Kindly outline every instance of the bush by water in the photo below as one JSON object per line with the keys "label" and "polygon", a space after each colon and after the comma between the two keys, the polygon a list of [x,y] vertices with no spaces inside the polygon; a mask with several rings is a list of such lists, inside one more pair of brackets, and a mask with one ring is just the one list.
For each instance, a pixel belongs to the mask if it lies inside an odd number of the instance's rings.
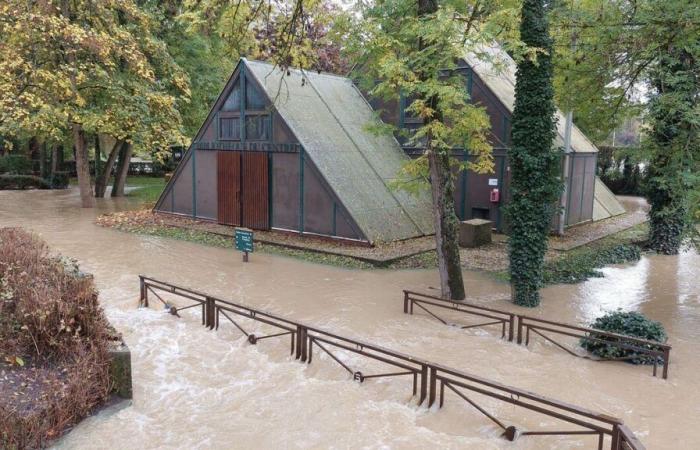
{"label": "bush by water", "polygon": [[[663,343],[667,340],[667,336],[663,326],[660,322],[652,321],[642,314],[637,312],[626,312],[618,310],[604,315],[596,319],[590,327],[595,329]],[[581,342],[581,346],[595,355],[605,359],[632,357],[628,361],[635,364],[653,364],[655,357],[646,355],[630,349],[621,349],[615,346],[583,338]],[[649,344],[647,348],[655,350],[660,348]],[[659,358],[658,362],[662,362]]]}
{"label": "bush by water", "polygon": [[51,256],[45,243],[36,236],[18,228],[0,228],[0,449],[17,449],[44,447],[48,441],[57,437],[107,398],[110,392],[109,361],[108,345],[110,337],[109,325],[98,303],[97,294],[92,278],[81,273],[75,264],[61,258]]}

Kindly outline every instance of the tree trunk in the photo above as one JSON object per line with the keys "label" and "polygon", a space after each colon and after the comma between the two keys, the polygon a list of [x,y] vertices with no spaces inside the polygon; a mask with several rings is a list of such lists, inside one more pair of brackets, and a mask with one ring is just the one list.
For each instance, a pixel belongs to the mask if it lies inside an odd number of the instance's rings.
{"label": "tree trunk", "polygon": [[509,267],[512,301],[518,305],[530,307],[538,306],[540,302],[539,290],[543,284],[544,257],[548,246],[548,237],[557,200],[560,196],[563,186],[561,178],[560,154],[552,147],[556,135],[555,120],[554,92],[552,80],[552,41],[549,35],[547,16],[547,2],[543,0],[523,0],[522,7],[520,31],[522,41],[529,47],[543,49],[544,53],[538,54],[536,62],[526,58],[518,62],[515,91],[515,101],[512,119],[512,145],[507,152],[511,169],[511,199],[506,211],[510,226],[509,244]]}
{"label": "tree trunk", "polygon": [[106,188],[115,162],[122,146],[122,141],[116,140],[114,145],[111,150],[102,171],[96,179],[95,186],[95,197],[103,198],[106,192]]}
{"label": "tree trunk", "polygon": [[697,159],[693,149],[697,149],[699,140],[697,124],[693,124],[693,118],[697,117],[697,96],[700,89],[700,79],[697,75],[700,71],[700,63],[687,49],[670,47],[663,49],[652,80],[656,91],[650,103],[652,155],[648,171],[646,196],[651,206],[649,213],[650,224],[649,235],[649,247],[656,252],[669,255],[678,254],[687,235],[693,232],[694,221],[690,209],[690,194],[697,185],[691,181]]}
{"label": "tree trunk", "polygon": [[456,215],[454,201],[454,186],[450,164],[450,158],[449,154],[430,151],[428,156],[432,198],[433,202],[433,214],[437,254],[442,296],[453,300],[463,300],[465,295],[458,242],[458,221]]}
{"label": "tree trunk", "polygon": [[119,197],[124,196],[124,189],[129,167],[129,163],[132,152],[132,145],[127,142],[123,142],[119,154],[119,158],[114,181],[111,193],[111,197]]}
{"label": "tree trunk", "polygon": [[[450,160],[450,149],[433,149],[429,135],[425,146],[428,152],[429,172],[433,205],[432,209],[442,297],[454,300],[464,300],[465,294],[458,242],[458,221],[455,210],[454,199],[454,183]],[[437,0],[418,0],[418,17],[436,13],[438,9]],[[443,120],[436,97],[428,100],[435,112],[432,120]],[[424,81],[437,74],[417,74]],[[421,41],[419,46],[424,49],[425,43]]]}
{"label": "tree trunk", "polygon": [[75,148],[76,160],[76,168],[81,200],[81,207],[88,208],[94,207],[95,203],[92,193],[89,165],[87,142],[85,137],[85,133],[80,124],[73,123],[73,136]]}
{"label": "tree trunk", "polygon": [[31,171],[33,175],[40,175],[40,157],[41,159],[40,143],[36,137],[32,137],[28,143],[28,153],[29,159],[31,163]]}
{"label": "tree trunk", "polygon": [[59,163],[59,150],[58,152],[59,146],[55,144],[51,146],[51,161],[50,174],[53,175],[58,171]]}

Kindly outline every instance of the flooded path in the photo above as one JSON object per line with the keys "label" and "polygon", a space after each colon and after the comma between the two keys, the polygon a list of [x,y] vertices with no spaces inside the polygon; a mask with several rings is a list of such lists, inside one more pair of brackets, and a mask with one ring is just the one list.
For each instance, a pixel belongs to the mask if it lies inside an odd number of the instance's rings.
{"label": "flooded path", "polygon": [[[94,274],[107,315],[131,347],[135,398],[131,407],[109,409],[81,423],[55,446],[60,449],[362,448],[463,448],[488,449],[593,448],[593,439],[522,437],[514,444],[498,438],[499,430],[464,402],[450,399],[439,412],[416,407],[411,401],[409,383],[386,378],[358,385],[328,359],[306,366],[287,358],[288,345],[264,341],[252,347],[230,326],[213,333],[200,326],[196,313],[177,319],[157,309],[137,310],[139,273],[197,289],[331,329],[346,336],[375,341],[381,345],[554,398],[622,418],[649,449],[692,449],[700,446],[700,359],[697,355],[700,330],[700,257],[692,251],[676,257],[647,256],[635,265],[605,269],[606,276],[577,285],[552,286],[543,291],[543,307],[526,313],[573,323],[586,323],[609,309],[637,310],[664,324],[673,346],[669,381],[651,377],[651,367],[578,360],[537,339],[528,349],[495,338],[499,331],[457,330],[420,315],[407,316],[402,313],[402,288],[427,292],[439,283],[435,271],[357,271],[316,265],[274,255],[256,254],[244,265],[238,252],[167,239],[132,235],[94,226],[93,219],[97,213],[130,207],[128,200],[100,200],[97,211],[79,209],[76,191],[0,192],[0,226],[22,226],[40,233],[55,250],[78,259],[84,270]],[[517,310],[507,301],[508,287],[479,272],[465,272],[466,287],[471,300],[502,309]],[[529,420],[499,403],[485,404],[519,425]]]}

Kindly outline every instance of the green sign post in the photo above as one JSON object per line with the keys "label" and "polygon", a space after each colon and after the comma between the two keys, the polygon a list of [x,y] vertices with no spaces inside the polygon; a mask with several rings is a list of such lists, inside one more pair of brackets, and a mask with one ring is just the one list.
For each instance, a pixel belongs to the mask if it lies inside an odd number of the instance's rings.
{"label": "green sign post", "polygon": [[235,247],[238,250],[243,252],[243,261],[248,263],[248,255],[254,251],[253,238],[253,231],[248,229],[240,228],[236,228],[234,233]]}

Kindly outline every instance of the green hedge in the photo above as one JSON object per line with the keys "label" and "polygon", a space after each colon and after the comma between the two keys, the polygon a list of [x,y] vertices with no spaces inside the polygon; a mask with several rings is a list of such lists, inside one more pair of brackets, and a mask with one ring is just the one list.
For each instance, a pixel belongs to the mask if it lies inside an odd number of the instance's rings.
{"label": "green hedge", "polygon": [[603,276],[598,269],[607,265],[627,263],[633,261],[638,261],[641,257],[641,248],[633,244],[620,244],[606,248],[592,248],[577,252],[546,263],[543,274],[543,280],[545,284],[557,284],[562,283],[571,284],[581,282],[590,278]]}
{"label": "green hedge", "polygon": [[49,184],[52,189],[66,189],[69,185],[69,176],[68,172],[59,172],[57,171],[50,175],[48,180],[47,180]]}
{"label": "green hedge", "polygon": [[[660,322],[652,321],[642,314],[637,312],[626,312],[619,310],[598,318],[591,324],[591,328],[663,343],[668,339],[663,326]],[[604,359],[631,357],[628,361],[634,364],[654,364],[655,357],[643,354],[630,349],[622,349],[618,347],[584,338],[579,342],[582,347],[595,355]],[[649,344],[646,348],[658,350],[660,348]],[[662,358],[656,358],[658,363],[662,363]]]}
{"label": "green hedge", "polygon": [[13,190],[20,190],[32,188],[45,189],[49,189],[51,186],[47,181],[39,177],[28,175],[9,175],[5,174],[0,176],[0,190],[4,189]]}
{"label": "green hedge", "polygon": [[32,162],[25,155],[10,155],[0,156],[0,174],[29,175],[32,171]]}

